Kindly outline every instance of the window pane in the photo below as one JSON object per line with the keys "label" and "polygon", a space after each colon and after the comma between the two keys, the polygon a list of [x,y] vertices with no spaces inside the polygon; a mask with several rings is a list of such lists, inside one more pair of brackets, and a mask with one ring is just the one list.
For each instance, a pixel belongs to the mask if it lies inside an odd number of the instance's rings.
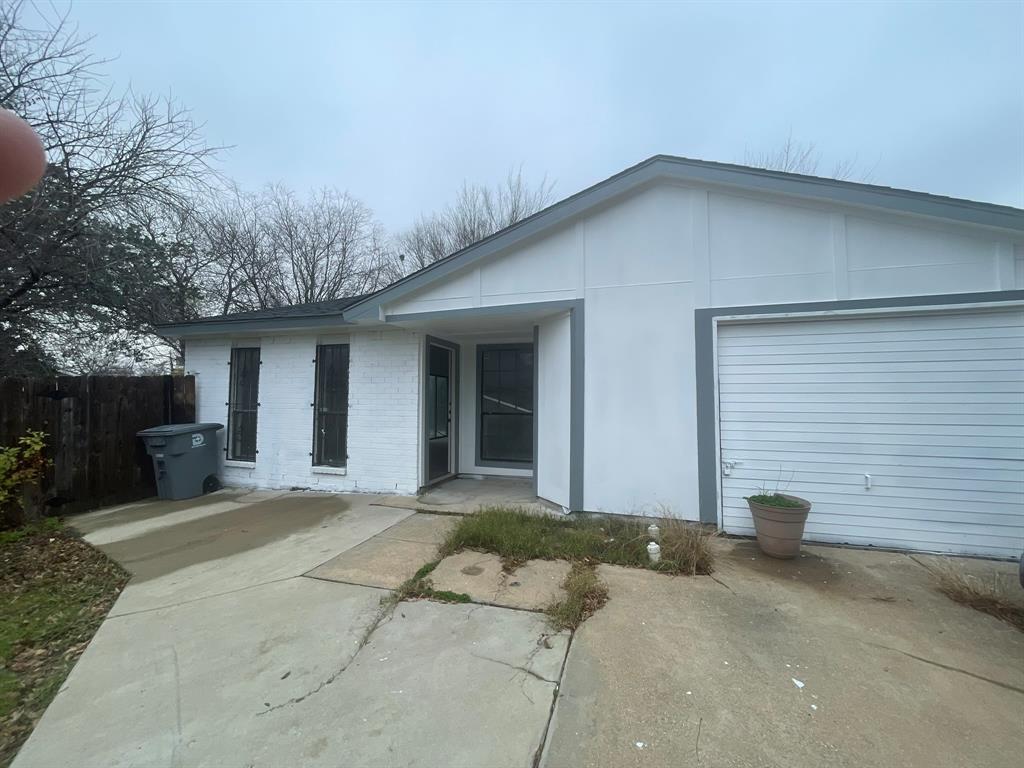
{"label": "window pane", "polygon": [[228,459],[255,461],[256,451],[259,368],[259,348],[233,348],[231,354],[231,379],[229,395],[228,428]]}
{"label": "window pane", "polygon": [[314,466],[344,467],[347,463],[347,430],[349,363],[349,346],[345,344],[318,345],[316,360],[314,417]]}
{"label": "window pane", "polygon": [[499,347],[478,347],[480,373],[479,384],[480,422],[478,435],[481,461],[519,462],[528,463],[533,462],[533,356],[532,345],[503,345]]}

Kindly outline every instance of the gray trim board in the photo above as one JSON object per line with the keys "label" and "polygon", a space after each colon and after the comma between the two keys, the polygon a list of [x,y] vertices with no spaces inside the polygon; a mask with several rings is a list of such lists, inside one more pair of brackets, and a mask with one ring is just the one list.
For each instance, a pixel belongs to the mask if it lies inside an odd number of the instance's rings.
{"label": "gray trim board", "polygon": [[798,198],[829,201],[837,204],[923,216],[1020,233],[1024,231],[1024,211],[1016,208],[899,189],[663,155],[656,155],[432,264],[353,304],[343,311],[346,319],[368,318],[377,319],[381,306],[480,260],[520,244],[576,217],[591,211],[625,194],[662,179],[765,193],[773,193]]}
{"label": "gray trim board", "polygon": [[[537,442],[536,429],[537,425],[536,410],[536,405],[538,397],[537,388],[537,367],[536,346],[531,347],[530,342],[510,342],[508,343],[483,343],[475,345],[475,368],[476,372],[474,398],[475,402],[474,455],[476,466],[483,467],[517,469],[532,469],[536,476],[537,456]],[[531,462],[488,460],[481,459],[481,421],[482,353],[487,350],[502,349],[522,349],[532,348],[534,352],[534,361],[533,380],[534,390],[533,397],[534,401],[533,426],[534,430],[533,441],[533,458]]]}
{"label": "gray trim board", "polygon": [[699,507],[701,522],[717,524],[718,519],[717,476],[719,458],[716,453],[715,386],[714,331],[714,318],[723,316],[801,313],[808,313],[839,310],[900,308],[983,303],[1004,303],[1024,301],[1024,290],[1010,290],[972,293],[816,302],[707,308],[695,310],[695,350]]}
{"label": "gray trim board", "polygon": [[[424,407],[421,428],[422,454],[421,463],[423,482],[421,487],[425,488],[456,476],[459,472],[459,437],[461,358],[461,348],[459,344],[440,338],[424,334],[424,354],[421,369],[421,378],[420,397]],[[450,427],[449,456],[450,473],[434,479],[429,479],[429,458],[426,416],[426,390],[429,371],[429,348],[432,344],[452,351],[453,382],[450,393],[452,413],[452,422]]]}
{"label": "gray trim board", "polygon": [[579,299],[576,304],[570,311],[570,336],[571,344],[570,359],[571,363],[570,376],[570,462],[569,507],[572,512],[584,511],[584,459],[585,413],[584,389],[585,375],[585,346],[584,301]]}
{"label": "gray trim board", "polygon": [[345,321],[339,313],[331,316],[267,318],[239,320],[206,321],[160,326],[155,328],[157,334],[164,337],[181,338],[194,338],[206,336],[225,336],[258,332],[290,331],[309,329],[321,329],[327,327],[337,327],[347,331],[354,325]]}
{"label": "gray trim board", "polygon": [[533,382],[534,395],[533,416],[533,491],[534,497],[538,495],[539,440],[539,369],[540,365],[539,350],[539,325],[533,325],[533,343],[534,359]]}

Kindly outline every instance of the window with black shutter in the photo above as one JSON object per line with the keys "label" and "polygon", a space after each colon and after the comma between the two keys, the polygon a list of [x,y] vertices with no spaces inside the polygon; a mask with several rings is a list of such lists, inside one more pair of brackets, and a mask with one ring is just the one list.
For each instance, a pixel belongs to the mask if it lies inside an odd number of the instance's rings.
{"label": "window with black shutter", "polygon": [[316,357],[313,452],[313,466],[345,467],[347,463],[347,431],[349,364],[349,344],[344,344],[318,345]]}
{"label": "window with black shutter", "polygon": [[238,347],[231,350],[231,367],[228,420],[228,459],[254,462],[256,457],[257,420],[260,356],[260,349]]}

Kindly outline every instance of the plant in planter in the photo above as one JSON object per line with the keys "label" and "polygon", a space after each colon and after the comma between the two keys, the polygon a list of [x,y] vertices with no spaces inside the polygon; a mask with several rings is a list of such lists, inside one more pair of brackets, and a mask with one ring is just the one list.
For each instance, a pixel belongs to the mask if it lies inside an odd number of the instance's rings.
{"label": "plant in planter", "polygon": [[760,493],[746,497],[754,522],[758,544],[762,551],[769,556],[782,559],[792,559],[799,554],[806,520],[812,504],[801,498],[776,491],[770,492],[763,489]]}

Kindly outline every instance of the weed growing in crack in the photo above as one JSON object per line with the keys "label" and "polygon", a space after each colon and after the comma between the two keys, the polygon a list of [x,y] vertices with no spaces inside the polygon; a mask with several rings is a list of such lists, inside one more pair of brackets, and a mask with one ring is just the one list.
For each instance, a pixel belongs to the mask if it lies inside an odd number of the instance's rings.
{"label": "weed growing in crack", "polygon": [[595,567],[591,564],[575,562],[562,585],[567,597],[548,606],[545,612],[551,624],[557,629],[576,629],[608,601],[608,589],[598,578]]}
{"label": "weed growing in crack", "polygon": [[405,582],[393,593],[387,597],[382,599],[383,604],[386,600],[392,607],[403,600],[426,599],[450,603],[466,603],[473,602],[468,594],[455,592],[447,590],[435,590],[429,577],[441,560],[437,559],[424,565],[409,579]]}
{"label": "weed growing in crack", "polygon": [[961,566],[952,562],[943,562],[928,569],[935,579],[938,590],[954,601],[1000,619],[1024,632],[1024,602],[1018,594],[1019,591],[1015,583],[1011,584],[1011,579],[1000,573],[994,573],[984,578],[965,573]]}

